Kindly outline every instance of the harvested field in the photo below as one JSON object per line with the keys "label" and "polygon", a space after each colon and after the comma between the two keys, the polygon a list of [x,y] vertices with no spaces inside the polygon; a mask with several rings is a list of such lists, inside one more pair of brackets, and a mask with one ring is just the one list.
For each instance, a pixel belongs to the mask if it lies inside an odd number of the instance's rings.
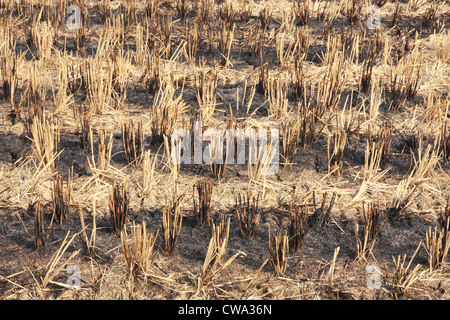
{"label": "harvested field", "polygon": [[158,0],[88,1],[0,0],[0,265],[0,300],[56,299],[91,300],[103,299],[298,300],[449,299],[450,199],[450,5],[449,1],[417,0],[364,1],[344,0]]}

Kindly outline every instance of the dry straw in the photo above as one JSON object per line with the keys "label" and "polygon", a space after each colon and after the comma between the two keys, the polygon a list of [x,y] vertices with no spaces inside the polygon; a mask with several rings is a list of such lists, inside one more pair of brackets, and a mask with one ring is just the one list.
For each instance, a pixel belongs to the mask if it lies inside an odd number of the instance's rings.
{"label": "dry straw", "polygon": [[[395,223],[418,213],[431,220],[448,194],[448,162],[450,158],[449,106],[448,93],[449,33],[445,26],[448,2],[427,0],[405,1],[275,1],[154,0],[144,1],[74,1],[81,10],[82,26],[77,30],[67,29],[67,1],[0,0],[0,96],[4,113],[0,171],[0,207],[14,210],[26,233],[29,226],[19,210],[29,204],[32,221],[30,240],[40,259],[49,259],[31,285],[24,275],[35,276],[33,267],[0,278],[7,284],[1,298],[48,298],[104,297],[113,294],[115,277],[102,266],[105,246],[97,221],[105,211],[116,237],[120,236],[124,270],[133,278],[138,275],[161,288],[148,294],[145,282],[136,287],[136,294],[157,297],[192,298],[193,291],[206,299],[303,298],[356,297],[344,291],[349,282],[334,279],[347,271],[337,263],[338,247],[334,252],[325,284],[287,278],[288,249],[300,253],[313,229],[333,235],[324,229],[342,218],[330,215],[339,194],[339,210],[345,212],[363,203],[361,220],[354,229],[356,260],[368,260],[374,256],[384,265],[393,299],[406,298],[411,291],[415,297],[446,297],[437,290],[429,291],[429,284],[445,276],[449,245],[449,203],[445,207],[435,226],[421,228],[425,237],[412,256],[397,254],[391,267],[384,263],[387,251],[375,252],[384,214]],[[152,269],[157,238],[147,220],[141,224],[128,220],[130,208],[146,209],[161,200],[160,191],[171,181],[187,186],[196,223],[212,228],[206,254],[193,281],[185,281],[183,274],[176,274],[172,265]],[[188,118],[201,120],[204,128],[234,129],[280,127],[280,146],[259,148],[243,167],[234,166],[230,158],[196,168],[174,163],[172,153],[182,154],[171,139],[174,131],[189,122]],[[266,237],[262,203],[270,206],[290,191],[307,194],[287,208],[282,232],[269,233],[269,257],[251,277],[234,277],[248,266],[231,267],[239,255],[229,251],[231,222],[234,218],[242,236],[256,240]],[[174,188],[175,198],[162,209],[161,251],[172,255],[182,239],[183,208]],[[93,264],[90,269],[80,260],[87,287],[82,290],[55,290],[55,285],[68,289],[63,273],[77,253],[79,245]],[[213,191],[225,197],[229,186],[249,182],[247,195],[234,194],[233,216],[213,221]],[[382,7],[382,29],[368,30],[365,9],[372,4]],[[266,176],[279,152],[285,166],[276,176]],[[56,239],[61,230],[79,224],[80,242],[71,233]],[[268,263],[280,278],[264,280],[262,268]],[[74,181],[65,171],[75,159],[79,176]],[[424,271],[414,261],[421,249],[428,263]],[[214,176],[211,181],[190,179],[192,171]],[[211,159],[222,158],[223,148],[209,148]],[[149,134],[150,150],[144,150],[146,129]],[[79,221],[70,220],[73,209],[79,210]],[[132,119],[146,107],[140,123]],[[27,136],[33,142],[29,146],[21,140]],[[263,188],[262,197],[252,196]],[[409,29],[412,19],[417,29]]]}
{"label": "dry straw", "polygon": [[125,184],[121,183],[114,186],[110,194],[109,203],[110,218],[112,227],[113,234],[119,235],[122,230],[127,222],[129,210],[128,187],[126,183]]}
{"label": "dry straw", "polygon": [[47,167],[51,171],[56,169],[58,165],[58,155],[59,157],[58,148],[60,138],[58,121],[54,124],[52,124],[48,121],[39,117],[35,117],[33,122],[31,126],[31,131],[33,139],[33,143],[35,150],[36,156],[39,162],[43,167]]}
{"label": "dry straw", "polygon": [[168,203],[164,206],[163,210],[162,219],[162,232],[163,242],[161,248],[163,252],[169,255],[174,255],[175,251],[182,225],[183,217],[183,209],[178,201],[174,201],[173,204]]}
{"label": "dry straw", "polygon": [[206,122],[211,119],[214,115],[216,109],[217,91],[218,82],[217,75],[217,71],[213,69],[208,70],[206,66],[206,59],[203,57],[199,62],[199,74],[195,73],[196,82],[197,100],[200,107],[202,121]]}
{"label": "dry straw", "polygon": [[[28,36],[28,41],[37,51],[37,55],[40,59],[49,58],[51,54],[53,43],[56,33],[50,22],[46,21],[39,21],[39,19],[34,18],[31,25]],[[40,17],[42,10],[39,15]]]}
{"label": "dry straw", "polygon": [[90,112],[85,105],[80,105],[78,106],[74,106],[74,118],[77,124],[77,128],[78,142],[80,148],[84,150],[88,148],[91,138],[91,119]]}
{"label": "dry straw", "polygon": [[309,0],[306,0],[302,1],[298,1],[294,2],[294,12],[296,16],[296,20],[295,21],[297,26],[303,26],[308,24],[310,17],[311,13],[310,12],[312,5],[311,1]]}
{"label": "dry straw", "polygon": [[411,54],[403,59],[401,59],[399,63],[391,72],[391,78],[389,91],[391,96],[389,103],[389,108],[393,110],[398,110],[406,101],[414,98],[417,93],[420,78],[421,64],[419,63],[420,59],[418,48],[415,48]]}
{"label": "dry straw", "polygon": [[197,226],[202,226],[209,225],[210,223],[211,201],[213,188],[214,184],[213,181],[205,179],[201,181],[197,182],[193,189],[193,194],[194,214]]}
{"label": "dry straw", "polygon": [[224,139],[225,133],[220,136],[211,136],[211,142],[209,146],[210,166],[211,173],[214,178],[221,179],[224,177],[226,166],[227,159],[223,157],[224,151],[223,153],[224,145]]}
{"label": "dry straw", "polygon": [[87,228],[85,224],[85,220],[84,218],[83,211],[79,209],[81,227],[82,239],[83,242],[85,247],[86,252],[88,256],[93,257],[95,256],[96,244],[96,236],[97,232],[96,217],[97,213],[96,206],[96,201],[94,198],[92,205],[92,214],[93,222],[92,229],[90,237],[88,237],[86,230]]}
{"label": "dry straw", "polygon": [[[250,139],[249,143],[253,144],[249,147],[255,152],[250,152],[247,166],[247,170],[249,179],[257,181],[265,180],[268,175],[273,175],[278,165],[279,142],[273,143],[273,140],[269,143],[265,144],[257,143],[257,139]],[[258,140],[262,141],[261,139]]]}
{"label": "dry straw", "polygon": [[335,175],[340,175],[342,171],[343,165],[343,160],[344,154],[347,148],[348,140],[346,131],[340,131],[332,135],[329,135],[328,142],[327,154],[328,158],[328,173]]}
{"label": "dry straw", "polygon": [[446,224],[440,231],[436,226],[433,231],[431,227],[430,227],[426,234],[425,249],[426,249],[429,267],[430,272],[437,269],[441,269],[445,264],[450,246],[450,240],[449,223],[450,219],[447,218]]}
{"label": "dry straw", "polygon": [[331,211],[335,203],[336,197],[338,195],[334,192],[327,207],[326,205],[328,193],[326,191],[322,196],[322,202],[320,207],[316,207],[315,191],[313,191],[313,204],[314,212],[312,216],[308,219],[308,225],[312,227],[317,226],[324,228],[327,224],[330,218]]}
{"label": "dry straw", "polygon": [[227,253],[227,247],[229,238],[230,222],[230,218],[227,219],[226,226],[225,224],[225,220],[222,216],[221,222],[212,224],[212,235],[208,247],[204,261],[197,279],[197,291],[206,286],[220,276],[220,275],[242,252],[239,251],[227,260],[225,262],[225,258]]}
{"label": "dry straw", "polygon": [[355,223],[356,254],[356,261],[365,260],[370,256],[373,256],[373,249],[381,229],[382,224],[381,217],[381,213],[379,207],[379,203],[375,204],[371,203],[368,206],[366,211],[363,204],[363,228],[362,235],[359,231],[359,224]]}
{"label": "dry straw", "polygon": [[125,154],[126,159],[129,164],[139,165],[142,160],[144,152],[144,140],[143,125],[142,120],[138,122],[136,127],[135,123],[131,121],[122,123],[122,142]]}
{"label": "dry straw", "polygon": [[239,193],[235,198],[235,205],[234,207],[238,221],[241,234],[245,236],[250,239],[254,238],[262,225],[260,209],[258,204],[259,202],[258,196],[252,196],[249,194],[243,196]]}
{"label": "dry straw", "polygon": [[276,233],[275,240],[269,227],[269,265],[273,272],[277,276],[282,276],[286,273],[288,259],[289,243],[288,236],[284,235],[283,237],[281,230]]}
{"label": "dry straw", "polygon": [[155,154],[151,160],[151,151],[144,151],[144,154],[141,166],[142,168],[142,176],[140,188],[141,189],[140,196],[144,197],[149,195],[151,191],[159,180],[159,176],[158,176],[156,171],[158,162],[157,163],[158,158]]}
{"label": "dry straw", "polygon": [[288,227],[289,239],[289,247],[295,252],[300,252],[302,248],[305,241],[306,236],[308,232],[308,205],[295,205],[291,204],[289,208],[289,223]]}
{"label": "dry straw", "polygon": [[35,204],[35,212],[34,233],[34,244],[36,251],[42,251],[43,248],[45,244],[44,234],[44,230],[43,213],[42,201],[40,198]]}
{"label": "dry straw", "polygon": [[289,106],[288,93],[288,87],[289,87],[287,79],[278,77],[275,79],[268,78],[267,81],[268,109],[268,115],[276,118],[280,118],[281,116],[285,115],[291,111]]}
{"label": "dry straw", "polygon": [[292,121],[287,123],[282,126],[281,133],[281,155],[283,159],[283,166],[294,162],[294,158],[298,151],[300,144],[300,133],[299,122],[297,118],[297,121]]}
{"label": "dry straw", "polygon": [[103,114],[105,111],[114,106],[113,93],[112,81],[111,72],[104,72],[101,61],[96,61],[100,58],[91,58],[88,64],[88,68],[86,71],[87,95],[87,103],[90,111],[94,114]]}
{"label": "dry straw", "polygon": [[[16,56],[11,48],[10,50],[5,49],[3,53],[0,47],[0,53],[2,54],[2,58],[0,58],[0,83],[2,84],[3,98],[7,101],[11,103],[12,107],[16,106],[14,100],[15,93],[18,83],[17,65],[18,65],[20,57]],[[4,46],[6,48],[8,47]]]}
{"label": "dry straw", "polygon": [[90,169],[93,173],[99,171],[105,173],[109,171],[110,167],[111,159],[112,155],[113,133],[110,133],[109,141],[107,144],[107,134],[104,129],[98,130],[98,144],[97,161],[95,160],[94,145],[94,137],[91,129],[90,128],[89,138],[90,136],[91,155],[91,159],[87,158],[89,165]]}
{"label": "dry straw", "polygon": [[156,49],[152,49],[150,53],[145,57],[146,68],[144,73],[143,73],[141,81],[145,83],[148,93],[152,94],[157,92],[161,88],[160,63],[160,58],[159,54]]}
{"label": "dry straw", "polygon": [[164,143],[164,136],[170,137],[176,125],[178,120],[181,120],[181,116],[185,112],[187,107],[182,97],[182,92],[179,96],[175,96],[176,92],[176,88],[170,79],[164,79],[154,98],[152,106],[150,108],[150,121],[152,142],[157,145]]}
{"label": "dry straw", "polygon": [[392,292],[395,299],[401,298],[413,284],[417,281],[419,277],[418,272],[421,266],[422,265],[418,264],[414,268],[410,270],[411,264],[419,249],[422,243],[420,243],[414,253],[409,262],[405,267],[406,258],[406,254],[402,256],[399,255],[396,260],[393,256],[395,271],[392,277]]}
{"label": "dry straw", "polygon": [[128,271],[131,276],[136,276],[140,274],[146,275],[149,271],[153,261],[154,252],[153,250],[157,236],[148,233],[145,222],[136,226],[134,221],[131,229],[131,233],[129,236],[125,228],[121,232],[121,238],[122,250]]}
{"label": "dry straw", "polygon": [[68,215],[70,211],[71,194],[73,188],[73,184],[71,175],[68,177],[65,190],[64,189],[62,176],[58,174],[55,179],[53,186],[53,212],[52,221],[54,218],[56,222],[62,225],[63,221],[68,219]]}
{"label": "dry straw", "polygon": [[45,288],[50,284],[55,284],[64,287],[68,287],[68,285],[63,283],[56,282],[54,280],[60,273],[79,252],[79,250],[73,251],[69,257],[63,262],[61,262],[64,254],[72,243],[77,234],[75,234],[69,239],[70,230],[62,241],[60,246],[58,250],[53,254],[48,263],[44,268],[41,273],[41,279],[42,287]]}

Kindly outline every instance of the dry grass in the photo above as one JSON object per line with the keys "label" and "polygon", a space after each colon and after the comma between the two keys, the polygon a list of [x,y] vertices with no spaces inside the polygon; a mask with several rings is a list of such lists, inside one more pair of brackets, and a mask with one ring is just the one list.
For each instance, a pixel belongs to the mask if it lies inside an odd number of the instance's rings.
{"label": "dry grass", "polygon": [[63,180],[61,175],[57,175],[54,182],[53,193],[53,212],[52,219],[54,218],[56,222],[62,225],[63,221],[67,219],[70,211],[71,192],[73,187],[72,183],[72,179],[70,175],[67,181],[65,190],[64,191]]}
{"label": "dry grass", "polygon": [[311,225],[316,225],[322,228],[323,228],[328,224],[331,214],[331,212],[335,203],[336,197],[336,193],[333,193],[333,194],[327,207],[326,208],[327,198],[328,194],[325,192],[322,197],[322,202],[320,207],[317,207],[316,204],[315,192],[313,192],[313,202],[314,212],[310,219],[311,223]]}
{"label": "dry grass", "polygon": [[226,166],[227,161],[226,156],[224,159],[224,154],[225,134],[222,134],[218,136],[211,136],[211,143],[209,147],[209,156],[210,168],[212,176],[217,179],[220,179],[224,177]]}
{"label": "dry grass", "polygon": [[43,216],[42,201],[39,200],[34,204],[35,208],[35,212],[34,233],[34,244],[35,248],[37,251],[42,250],[45,244],[44,233],[45,228],[43,222]]}
{"label": "dry grass", "polygon": [[[68,29],[67,1],[0,0],[0,207],[0,299],[249,299],[449,299],[448,261],[449,172],[450,158],[449,93],[450,35],[447,27],[449,2],[426,0],[395,1],[279,0],[248,1],[178,0],[74,1],[81,11],[81,29]],[[177,148],[172,134],[179,128],[205,139],[187,155]],[[380,267],[382,290],[371,290],[366,285],[366,262]],[[381,30],[367,28],[367,6],[377,4],[381,9]],[[203,163],[176,163],[174,156],[203,156]],[[234,156],[245,154],[245,164],[223,158],[234,141]],[[275,143],[261,143],[259,133],[278,134]],[[221,134],[207,150],[206,134],[212,130]],[[81,290],[74,290],[68,279],[81,280]],[[81,279],[67,273],[80,267]],[[236,144],[244,136],[245,147]],[[227,128],[237,133],[230,138]]]}
{"label": "dry grass", "polygon": [[95,254],[96,244],[95,246],[97,229],[96,222],[96,203],[94,199],[92,212],[93,218],[93,222],[92,229],[90,237],[88,237],[86,230],[87,228],[85,224],[85,219],[82,211],[80,209],[80,220],[83,243],[84,243],[86,254],[92,258]]}
{"label": "dry grass", "polygon": [[69,240],[68,238],[70,233],[69,231],[63,240],[62,239],[61,245],[57,251],[53,254],[51,258],[47,264],[43,269],[41,273],[41,279],[42,287],[45,288],[52,283],[65,287],[67,285],[63,283],[58,283],[54,281],[54,280],[63,269],[65,265],[67,265],[80,251],[75,251],[66,259],[65,259],[64,263],[61,262],[64,254],[73,241],[76,235],[73,235]]}
{"label": "dry grass", "polygon": [[379,206],[379,203],[375,204],[369,204],[366,210],[363,205],[363,212],[362,216],[363,220],[363,230],[361,235],[359,229],[359,225],[355,223],[356,252],[356,260],[364,260],[373,254],[373,250],[378,236],[381,230],[382,223],[381,218],[381,214]]}
{"label": "dry grass", "polygon": [[137,129],[133,122],[123,123],[122,130],[122,141],[126,159],[129,164],[139,165],[142,161],[144,150],[144,142],[143,125],[141,120],[137,125]]}
{"label": "dry grass", "polygon": [[111,219],[112,230],[114,234],[119,235],[127,222],[129,211],[129,203],[127,185],[126,183],[122,184],[115,185],[111,192],[109,201],[110,221]]}
{"label": "dry grass", "polygon": [[436,226],[432,231],[431,227],[426,234],[426,238],[425,247],[427,253],[429,268],[430,272],[436,269],[442,268],[446,261],[448,253],[450,246],[449,223],[449,218],[446,224],[440,231]]}
{"label": "dry grass", "polygon": [[140,225],[136,225],[133,221],[131,228],[131,233],[129,236],[125,228],[121,232],[122,249],[128,272],[132,276],[136,276],[140,274],[146,275],[151,267],[154,254],[154,246],[157,235],[148,234],[145,222]]}
{"label": "dry grass", "polygon": [[250,239],[256,236],[257,233],[261,226],[261,216],[259,210],[258,202],[259,202],[258,196],[252,196],[248,193],[247,196],[239,194],[235,199],[235,207],[234,207],[239,224],[240,229],[242,234]]}
{"label": "dry grass", "polygon": [[341,132],[341,131],[329,137],[328,142],[327,154],[328,158],[328,172],[334,175],[338,175],[341,173],[343,165],[343,158],[346,151],[347,143],[348,141],[346,132]]}
{"label": "dry grass", "polygon": [[418,272],[421,266],[422,265],[418,264],[410,271],[411,264],[419,249],[422,243],[420,243],[410,260],[410,261],[405,268],[406,256],[407,255],[399,256],[394,260],[395,268],[395,272],[392,277],[393,294],[396,299],[400,298],[405,294],[409,287],[413,285],[418,279]]}
{"label": "dry grass", "polygon": [[183,209],[177,201],[174,201],[173,205],[169,203],[164,206],[163,210],[162,231],[163,243],[160,249],[165,253],[171,255],[175,253],[176,247],[177,242],[180,234],[183,220]]}
{"label": "dry grass", "polygon": [[211,283],[242,253],[238,252],[231,257],[226,262],[225,259],[229,237],[230,219],[228,219],[225,226],[225,220],[222,218],[221,222],[212,224],[212,233],[205,258],[199,275],[197,280],[198,284],[197,291]]}
{"label": "dry grass", "polygon": [[298,252],[301,250],[308,232],[308,226],[307,222],[308,214],[308,205],[298,206],[293,206],[291,203],[289,210],[289,224],[288,228],[289,234],[289,246],[294,252]]}
{"label": "dry grass", "polygon": [[268,245],[269,253],[269,264],[271,268],[275,275],[280,276],[284,275],[286,271],[287,267],[288,257],[287,257],[289,250],[289,243],[288,236],[284,235],[283,236],[281,231],[276,232],[275,240],[272,234],[269,229],[269,247]]}
{"label": "dry grass", "polygon": [[214,184],[211,180],[205,180],[197,182],[194,188],[193,193],[194,209],[194,213],[196,221],[198,226],[202,226],[209,225],[210,223],[211,201],[213,188]]}
{"label": "dry grass", "polygon": [[77,130],[78,138],[78,142],[81,149],[85,149],[88,147],[91,140],[91,135],[92,131],[90,125],[90,112],[91,111],[87,110],[86,106],[80,106],[77,108],[74,107],[74,118],[79,124],[79,129]]}
{"label": "dry grass", "polygon": [[58,158],[59,131],[58,124],[52,124],[48,121],[44,119],[39,117],[35,117],[33,122],[31,126],[31,131],[33,138],[34,145],[37,159],[42,166],[47,168],[52,171],[56,169],[58,161],[57,156]]}
{"label": "dry grass", "polygon": [[98,148],[97,161],[95,161],[94,152],[94,137],[91,130],[89,135],[90,137],[91,152],[92,156],[91,160],[88,159],[90,168],[94,173],[97,169],[104,172],[108,172],[111,162],[113,137],[111,133],[107,141],[107,134],[105,130],[98,130]]}

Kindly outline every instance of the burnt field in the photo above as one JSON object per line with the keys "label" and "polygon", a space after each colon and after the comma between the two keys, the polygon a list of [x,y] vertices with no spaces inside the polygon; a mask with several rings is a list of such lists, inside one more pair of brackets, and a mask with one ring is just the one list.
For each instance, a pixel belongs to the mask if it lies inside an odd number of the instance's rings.
{"label": "burnt field", "polygon": [[352,1],[298,0],[234,1],[194,0],[62,1],[0,0],[0,257],[0,299],[203,299],[275,300],[288,299],[449,299],[450,282],[447,256],[450,245],[450,65],[449,2],[425,0],[395,1]]}

